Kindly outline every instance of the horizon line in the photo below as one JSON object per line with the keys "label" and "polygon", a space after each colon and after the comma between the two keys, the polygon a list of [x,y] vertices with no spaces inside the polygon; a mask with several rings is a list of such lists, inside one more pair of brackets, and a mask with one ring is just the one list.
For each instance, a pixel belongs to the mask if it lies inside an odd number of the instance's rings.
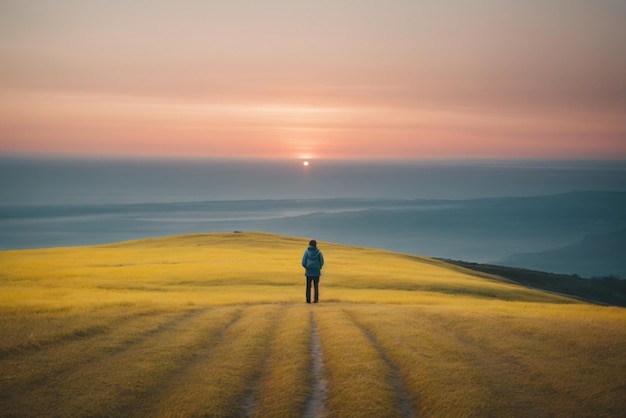
{"label": "horizon line", "polygon": [[204,161],[211,162],[219,161],[226,162],[257,162],[270,161],[293,162],[301,163],[307,161],[314,163],[334,162],[375,163],[446,162],[475,162],[479,163],[494,162],[601,162],[626,162],[626,156],[602,157],[595,156],[585,157],[532,157],[528,156],[516,157],[390,157],[310,157],[306,158],[297,156],[289,157],[273,157],[269,156],[257,157],[245,156],[241,157],[235,156],[203,156],[191,155],[119,154],[67,153],[28,152],[24,153],[0,152],[0,159],[43,160],[84,160],[91,161],[95,160],[108,161],[161,161],[200,162]]}

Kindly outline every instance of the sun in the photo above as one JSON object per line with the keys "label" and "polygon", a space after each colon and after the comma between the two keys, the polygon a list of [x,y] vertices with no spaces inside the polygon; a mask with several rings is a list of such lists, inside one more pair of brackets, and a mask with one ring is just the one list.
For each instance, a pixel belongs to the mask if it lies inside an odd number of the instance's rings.
{"label": "sun", "polygon": [[306,160],[302,162],[303,166],[309,166],[309,161]]}

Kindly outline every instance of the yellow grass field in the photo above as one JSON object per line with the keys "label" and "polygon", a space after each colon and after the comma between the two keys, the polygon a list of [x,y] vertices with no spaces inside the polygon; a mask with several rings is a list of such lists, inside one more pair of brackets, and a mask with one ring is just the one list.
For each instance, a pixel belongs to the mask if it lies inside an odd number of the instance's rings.
{"label": "yellow grass field", "polygon": [[626,408],[626,309],[593,305],[516,285],[496,276],[477,273],[428,258],[320,242],[325,259],[319,304],[304,304],[304,278],[300,260],[308,239],[257,233],[216,233],[187,235],[98,246],[0,252],[0,416],[279,417],[586,417],[620,417]]}

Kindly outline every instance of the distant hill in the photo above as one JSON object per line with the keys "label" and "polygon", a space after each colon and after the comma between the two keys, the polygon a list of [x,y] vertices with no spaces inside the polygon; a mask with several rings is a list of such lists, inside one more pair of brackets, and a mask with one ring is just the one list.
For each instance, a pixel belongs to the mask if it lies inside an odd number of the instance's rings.
{"label": "distant hill", "polygon": [[626,278],[626,228],[613,233],[587,235],[578,243],[553,250],[529,253],[516,254],[498,260],[495,264],[553,272],[554,273],[575,274],[586,277],[601,276],[614,276]]}
{"label": "distant hill", "polygon": [[[438,257],[466,260],[481,263],[490,263],[511,255],[564,247],[581,239],[584,235],[626,228],[626,192],[588,192],[583,191],[556,195],[521,197],[485,198],[462,200],[418,200],[375,202],[357,202],[363,206],[335,211],[323,209],[304,215],[260,221],[250,229],[263,230],[288,235],[314,236],[320,239],[346,244],[382,248],[393,251]],[[594,271],[591,275],[603,275]]]}
{"label": "distant hill", "polygon": [[594,303],[613,305],[626,307],[626,281],[615,278],[599,278],[585,279],[576,275],[558,274],[541,271],[487,264],[482,264],[446,259],[445,262],[458,265],[473,270],[498,276],[528,287],[544,290],[551,292],[575,297],[579,299]]}

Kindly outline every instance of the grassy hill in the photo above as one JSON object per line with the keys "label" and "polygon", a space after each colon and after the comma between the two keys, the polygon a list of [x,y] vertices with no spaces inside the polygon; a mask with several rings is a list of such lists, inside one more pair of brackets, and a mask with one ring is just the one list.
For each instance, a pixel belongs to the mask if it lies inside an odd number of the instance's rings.
{"label": "grassy hill", "polygon": [[597,306],[522,286],[498,276],[481,273],[433,259],[365,248],[319,243],[327,261],[321,283],[321,304],[305,305],[303,272],[299,262],[308,240],[262,233],[220,233],[187,235],[98,246],[0,252],[0,409],[6,416],[338,416],[620,416],[626,408],[626,309]]}

